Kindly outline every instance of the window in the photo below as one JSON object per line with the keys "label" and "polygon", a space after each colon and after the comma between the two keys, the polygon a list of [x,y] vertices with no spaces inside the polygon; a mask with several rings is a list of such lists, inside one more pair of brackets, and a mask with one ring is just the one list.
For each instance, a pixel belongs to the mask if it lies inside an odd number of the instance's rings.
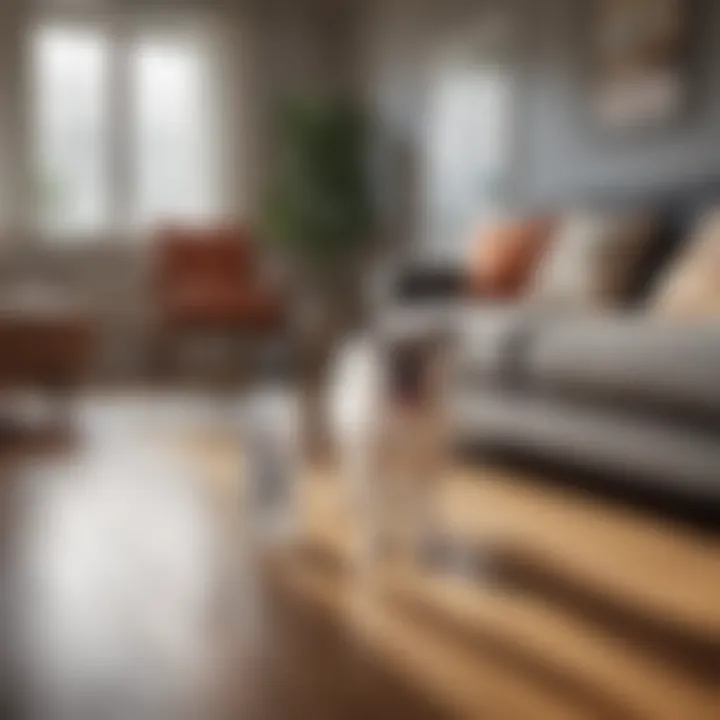
{"label": "window", "polygon": [[212,135],[207,110],[207,67],[200,48],[195,43],[157,39],[142,39],[135,47],[132,60],[134,145],[135,153],[132,211],[134,221],[142,226],[160,217],[200,218],[211,210],[213,193],[210,162],[210,139]]}
{"label": "window", "polygon": [[108,203],[107,132],[108,38],[94,31],[54,27],[40,29],[33,38],[33,72],[34,130],[33,147],[35,151],[33,173],[38,216],[42,229],[60,232],[90,231],[102,226],[107,216]]}
{"label": "window", "polygon": [[36,216],[42,231],[50,236],[72,239],[147,228],[160,221],[209,217],[218,210],[211,149],[214,134],[211,127],[210,58],[201,33],[175,32],[150,34],[146,28],[129,27],[126,20],[121,27],[50,23],[37,27],[32,36],[32,109],[34,121],[33,164]]}
{"label": "window", "polygon": [[477,19],[448,40],[446,47],[440,49],[429,85],[424,161],[425,240],[429,250],[456,256],[467,251],[466,243],[473,243],[478,224],[503,211],[509,201],[516,199],[520,138],[517,120],[517,35],[514,20],[499,8],[479,15]]}
{"label": "window", "polygon": [[428,152],[428,203],[431,215],[429,225],[432,233],[431,241],[449,238],[464,239],[472,234],[479,216],[491,212],[498,201],[509,172],[512,95],[512,84],[505,68],[479,64],[474,66],[449,67],[440,75],[434,89]]}

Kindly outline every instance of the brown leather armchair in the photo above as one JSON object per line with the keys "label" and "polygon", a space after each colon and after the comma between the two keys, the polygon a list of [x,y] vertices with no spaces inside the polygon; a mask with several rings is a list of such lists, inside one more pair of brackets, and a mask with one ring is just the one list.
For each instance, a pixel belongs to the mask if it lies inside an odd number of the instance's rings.
{"label": "brown leather armchair", "polygon": [[175,340],[190,333],[203,334],[223,334],[229,337],[256,338],[279,332],[284,325],[285,309],[282,296],[261,272],[257,248],[246,229],[228,226],[196,229],[176,227],[162,229],[155,238],[155,290],[159,315],[159,337],[165,359]]}

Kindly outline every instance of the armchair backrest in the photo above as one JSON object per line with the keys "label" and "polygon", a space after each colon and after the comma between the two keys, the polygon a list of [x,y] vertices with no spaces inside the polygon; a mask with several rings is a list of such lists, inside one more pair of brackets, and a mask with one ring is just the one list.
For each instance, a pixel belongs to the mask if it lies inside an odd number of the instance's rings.
{"label": "armchair backrest", "polygon": [[217,285],[241,286],[250,282],[255,271],[255,254],[248,232],[240,228],[218,227],[205,229],[166,228],[156,235],[156,278],[161,292],[196,283],[210,283]]}

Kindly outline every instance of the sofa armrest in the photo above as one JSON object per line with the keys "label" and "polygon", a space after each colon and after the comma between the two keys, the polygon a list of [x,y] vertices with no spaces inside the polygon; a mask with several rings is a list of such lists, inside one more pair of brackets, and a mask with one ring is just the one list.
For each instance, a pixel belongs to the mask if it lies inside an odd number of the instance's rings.
{"label": "sofa armrest", "polygon": [[428,265],[411,266],[404,268],[396,273],[391,283],[390,294],[393,301],[402,304],[411,304],[432,301],[455,299],[460,299],[464,296],[465,284],[465,272],[461,266],[449,264],[441,265]]}

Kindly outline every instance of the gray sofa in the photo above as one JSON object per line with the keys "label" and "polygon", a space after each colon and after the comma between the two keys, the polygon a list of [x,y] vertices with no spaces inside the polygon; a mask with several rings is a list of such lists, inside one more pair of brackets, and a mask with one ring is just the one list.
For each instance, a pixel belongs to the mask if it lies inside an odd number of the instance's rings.
{"label": "gray sofa", "polygon": [[675,326],[638,313],[575,317],[545,314],[528,308],[487,308],[453,309],[443,321],[446,328],[450,322],[454,328],[450,367],[449,420],[453,437],[463,446],[486,450],[499,450],[574,470],[573,477],[594,477],[594,487],[659,501],[715,519],[720,505],[720,322]]}
{"label": "gray sofa", "polygon": [[464,305],[453,300],[396,309],[384,316],[380,332],[395,359],[403,346],[442,341],[446,349],[445,374],[449,439],[466,455],[528,466],[536,477],[553,482],[568,482],[578,487],[715,528],[720,526],[720,321],[677,325],[634,311],[579,316],[549,312],[527,306]]}
{"label": "gray sofa", "polygon": [[496,306],[480,300],[463,307],[465,280],[461,266],[405,263],[395,274],[390,285],[390,334],[398,336],[398,327],[416,333],[439,332],[450,337],[449,422],[453,438],[464,448],[553,469],[542,477],[564,479],[596,492],[610,494],[720,527],[720,320],[698,324],[671,324],[644,310],[658,278],[673,261],[692,232],[693,223],[707,207],[719,205],[720,180],[716,178],[640,197],[588,198],[594,206],[641,206],[656,212],[662,223],[659,233],[640,262],[618,309],[594,315],[551,312],[532,306]]}
{"label": "gray sofa", "polygon": [[697,212],[678,212],[643,264],[623,306],[596,315],[550,312],[531,305],[503,306],[480,301],[464,305],[464,279],[457,267],[407,266],[393,280],[382,324],[392,343],[404,336],[441,335],[449,339],[449,422],[452,436],[462,448],[554,470],[543,477],[567,479],[594,492],[612,495],[720,527],[720,321],[672,325],[641,309],[657,275],[671,260],[687,235],[687,219]]}

